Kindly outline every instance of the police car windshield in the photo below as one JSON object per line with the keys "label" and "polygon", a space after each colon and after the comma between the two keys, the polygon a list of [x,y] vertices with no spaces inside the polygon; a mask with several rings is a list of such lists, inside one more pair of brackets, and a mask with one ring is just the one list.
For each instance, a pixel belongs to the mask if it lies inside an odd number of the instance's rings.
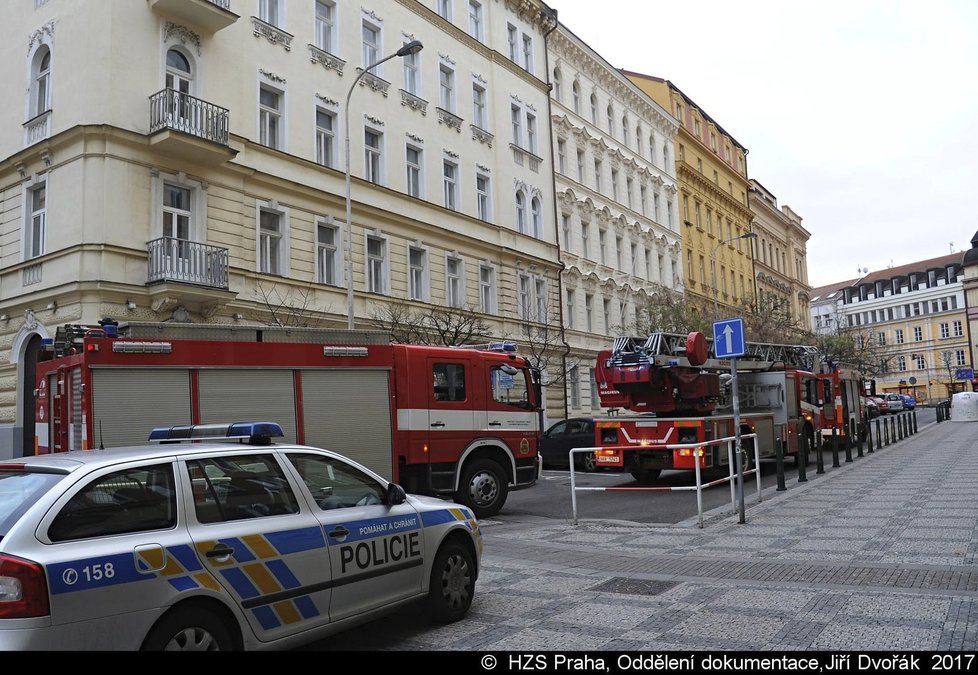
{"label": "police car windshield", "polygon": [[52,473],[36,473],[24,471],[12,471],[0,470],[0,538],[6,535],[15,522],[43,495],[55,485],[61,481],[64,476]]}

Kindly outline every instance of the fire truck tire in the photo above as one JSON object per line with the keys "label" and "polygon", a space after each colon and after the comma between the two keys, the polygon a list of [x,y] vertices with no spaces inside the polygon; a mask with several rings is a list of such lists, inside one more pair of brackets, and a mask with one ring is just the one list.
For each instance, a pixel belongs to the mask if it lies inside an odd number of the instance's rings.
{"label": "fire truck tire", "polygon": [[635,480],[642,483],[651,482],[657,479],[661,473],[661,469],[635,469],[630,472]]}
{"label": "fire truck tire", "polygon": [[221,619],[212,612],[202,608],[185,607],[174,611],[162,617],[152,629],[142,645],[142,651],[234,651],[237,647],[230,630]]}
{"label": "fire truck tire", "polygon": [[478,459],[465,466],[456,499],[470,508],[478,518],[490,517],[498,513],[505,502],[508,494],[508,480],[505,472],[499,464],[489,459]]}
{"label": "fire truck tire", "polygon": [[476,569],[472,555],[468,548],[458,541],[451,540],[444,543],[439,550],[432,566],[427,604],[427,610],[431,619],[439,623],[449,623],[461,619],[469,610],[473,597]]}

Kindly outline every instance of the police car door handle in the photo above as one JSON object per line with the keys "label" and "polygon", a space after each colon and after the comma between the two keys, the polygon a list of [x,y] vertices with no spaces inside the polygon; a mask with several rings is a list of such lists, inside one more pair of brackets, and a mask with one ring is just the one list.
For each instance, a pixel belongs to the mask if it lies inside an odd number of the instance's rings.
{"label": "police car door handle", "polygon": [[435,422],[430,425],[432,427],[444,427],[446,423],[439,421]]}
{"label": "police car door handle", "polygon": [[225,544],[219,544],[205,554],[207,558],[214,558],[229,557],[234,554],[234,549]]}
{"label": "police car door handle", "polygon": [[336,527],[331,531],[329,532],[329,536],[335,539],[342,539],[349,535],[349,531],[341,525]]}

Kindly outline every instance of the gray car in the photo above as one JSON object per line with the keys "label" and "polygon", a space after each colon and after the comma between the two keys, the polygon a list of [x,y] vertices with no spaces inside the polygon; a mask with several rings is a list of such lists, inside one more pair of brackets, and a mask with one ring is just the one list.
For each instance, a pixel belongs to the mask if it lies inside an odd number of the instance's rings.
{"label": "gray car", "polygon": [[896,393],[889,393],[884,396],[884,399],[887,403],[887,412],[894,413],[902,412],[906,406],[901,395]]}
{"label": "gray car", "polygon": [[[279,648],[307,642],[372,619],[412,601],[425,601],[434,621],[451,622],[465,615],[471,603],[482,553],[482,540],[475,517],[467,508],[434,498],[412,496],[362,466],[334,452],[292,444],[272,445],[269,438],[283,435],[277,425],[261,423],[157,430],[154,435],[161,444],[21,458],[0,465],[0,650],[211,650]],[[179,442],[215,434],[238,442]]]}

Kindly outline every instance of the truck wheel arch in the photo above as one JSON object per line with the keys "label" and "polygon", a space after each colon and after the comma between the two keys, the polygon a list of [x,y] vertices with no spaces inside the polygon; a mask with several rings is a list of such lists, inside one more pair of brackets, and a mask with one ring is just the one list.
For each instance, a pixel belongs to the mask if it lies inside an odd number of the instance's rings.
{"label": "truck wheel arch", "polygon": [[507,479],[511,484],[515,482],[516,470],[515,459],[510,449],[503,443],[494,439],[476,439],[469,444],[461,454],[455,469],[454,486],[455,492],[459,489],[461,477],[467,464],[476,459],[489,459],[498,463],[506,473]]}

